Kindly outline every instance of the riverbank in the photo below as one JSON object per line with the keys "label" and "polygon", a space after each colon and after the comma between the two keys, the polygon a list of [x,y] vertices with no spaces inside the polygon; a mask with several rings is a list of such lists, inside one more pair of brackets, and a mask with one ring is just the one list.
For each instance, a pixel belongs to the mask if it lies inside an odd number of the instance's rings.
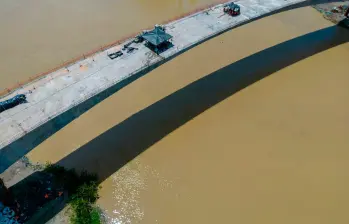
{"label": "riverbank", "polygon": [[[98,176],[84,172],[77,172],[73,169],[69,169],[48,163],[34,165],[30,163],[28,159],[24,157],[15,164],[7,171],[0,175],[0,181],[5,184],[2,187],[6,188],[7,200],[1,196],[0,206],[0,223],[11,223],[11,219],[15,223],[19,223],[36,224],[48,222],[57,215],[53,222],[56,223],[64,223],[79,224],[83,223],[96,224],[101,224],[103,219],[103,212],[94,204],[99,197]],[[5,205],[11,212],[5,211],[6,215],[3,214],[4,207],[1,205]]]}

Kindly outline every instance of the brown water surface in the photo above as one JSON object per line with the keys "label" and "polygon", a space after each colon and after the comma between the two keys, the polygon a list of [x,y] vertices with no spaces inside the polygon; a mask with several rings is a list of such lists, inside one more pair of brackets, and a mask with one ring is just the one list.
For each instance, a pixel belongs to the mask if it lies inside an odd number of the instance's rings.
{"label": "brown water surface", "polygon": [[[54,162],[61,161],[69,167],[83,168],[103,174],[109,174],[102,184],[100,204],[115,223],[189,223],[276,223],[347,223],[349,176],[349,141],[348,134],[349,108],[348,69],[349,43],[336,42],[338,35],[348,35],[347,31],[334,27],[311,8],[303,8],[275,15],[238,28],[205,43],[174,59],[121,90],[86,113],[32,151],[28,156],[34,161],[44,162],[48,160]],[[166,118],[163,114],[175,115],[164,108],[162,113],[154,114],[149,122],[141,119],[128,126],[123,121],[134,114],[136,119],[146,113],[148,107],[169,95],[178,96],[177,90],[183,91],[187,85],[229,65],[233,65],[221,77],[227,77],[245,72],[233,70],[236,61],[275,45],[285,46],[285,41],[297,39],[302,46],[290,45],[306,59],[291,63],[277,71],[265,67],[265,72],[271,71],[269,76],[219,102],[212,104],[210,109],[203,111],[179,127],[174,125],[175,119]],[[152,124],[171,132],[150,146],[141,154],[119,170],[118,163],[140,144],[147,141],[148,132],[153,130]],[[184,108],[181,101],[175,101],[170,109],[181,114],[191,113],[204,100],[198,96]],[[247,75],[256,66],[266,62],[280,58],[288,59],[288,49],[250,63],[245,69]],[[314,46],[306,35],[314,31],[313,36],[320,38],[324,31],[330,37]],[[328,46],[314,55],[308,55],[308,48],[322,46]],[[218,87],[207,95],[212,98],[221,91]],[[304,46],[304,41],[308,41],[308,46]]]}
{"label": "brown water surface", "polygon": [[66,61],[136,32],[193,10],[200,7],[217,2],[217,0],[168,0],[164,1],[158,0],[76,0],[72,1],[66,0],[2,0],[0,4],[0,25],[1,29],[0,44],[0,92],[4,89],[28,78],[38,73],[44,72],[61,64]]}

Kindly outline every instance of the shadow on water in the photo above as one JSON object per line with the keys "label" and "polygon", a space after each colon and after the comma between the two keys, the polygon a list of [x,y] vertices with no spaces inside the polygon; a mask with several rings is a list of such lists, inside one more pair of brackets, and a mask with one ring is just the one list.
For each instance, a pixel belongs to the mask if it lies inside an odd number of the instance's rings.
{"label": "shadow on water", "polygon": [[[237,92],[258,81],[286,67],[311,56],[349,41],[349,31],[339,26],[332,26],[279,44],[249,56],[231,64],[196,81],[142,110],[102,134],[59,161],[56,165],[83,170],[98,174],[100,183],[148,148],[175,130],[203,112]],[[49,210],[40,219],[39,223],[44,223],[58,211]],[[22,181],[27,181],[38,174],[34,174]],[[17,184],[11,188],[16,189]]]}
{"label": "shadow on water", "polygon": [[102,134],[58,162],[59,165],[71,168],[86,169],[90,172],[97,173],[101,181],[103,181],[121,167],[158,141],[196,116],[230,96],[248,86],[279,70],[284,68],[313,55],[349,41],[349,31],[337,26],[333,26],[285,42],[264,50],[233,63],[179,90],[137,113]]}
{"label": "shadow on water", "polygon": [[[0,150],[0,173],[4,172],[9,167],[37,146],[75,119],[87,111],[125,86],[131,83],[166,62],[200,44],[204,42],[230,30],[230,29],[217,33],[217,34],[190,47],[183,51],[181,51],[170,57],[154,65],[150,66],[146,69],[130,77],[107,89],[101,92],[95,96],[61,114],[58,116],[43,124],[39,127],[28,133]],[[340,2],[340,0],[309,0],[304,2],[292,5],[263,15],[254,19],[245,22],[237,26],[241,26],[262,18],[278,13],[294,9],[322,3],[335,2]]]}

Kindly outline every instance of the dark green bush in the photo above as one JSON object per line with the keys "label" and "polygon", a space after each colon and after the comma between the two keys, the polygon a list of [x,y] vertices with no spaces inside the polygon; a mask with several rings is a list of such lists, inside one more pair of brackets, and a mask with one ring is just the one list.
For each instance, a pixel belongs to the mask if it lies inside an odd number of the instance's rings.
{"label": "dark green bush", "polygon": [[63,167],[58,166],[50,164],[46,164],[44,171],[53,175],[56,181],[63,185],[65,190],[67,191],[70,197],[69,202],[72,208],[73,212],[71,218],[72,224],[97,224],[101,223],[100,218],[100,213],[94,206],[95,202],[99,197],[98,190],[99,192],[99,187],[97,183],[97,175],[90,174],[85,171],[78,175],[74,169],[68,170]]}

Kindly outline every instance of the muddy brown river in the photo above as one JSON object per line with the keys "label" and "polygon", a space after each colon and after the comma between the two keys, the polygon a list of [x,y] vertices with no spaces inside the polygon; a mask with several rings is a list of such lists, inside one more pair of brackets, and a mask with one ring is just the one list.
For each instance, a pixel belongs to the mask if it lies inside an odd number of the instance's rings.
{"label": "muddy brown river", "polygon": [[0,92],[4,89],[39,73],[44,72],[78,56],[141,30],[201,7],[218,2],[218,0],[172,0],[168,1],[152,0],[104,0],[100,1],[88,0],[76,0],[72,1],[64,0],[57,1],[53,0],[3,0],[0,4],[0,25],[1,29],[0,44]]}
{"label": "muddy brown river", "polygon": [[[241,223],[291,223],[347,223],[349,176],[349,152],[348,123],[349,119],[348,60],[349,56],[348,31],[334,26],[311,8],[307,7],[271,16],[233,30],[202,44],[169,62],[122,89],[71,123],[33,150],[28,156],[34,162],[57,162],[68,167],[83,168],[99,174],[102,178],[101,198],[98,203],[106,212],[110,223],[120,224],[139,223],[153,224],[158,223]],[[92,11],[86,8],[84,4],[69,3],[75,7],[68,8],[55,1],[45,1],[44,6],[56,4],[63,8],[51,16],[59,17],[67,11],[72,15],[62,18],[67,22],[47,26],[47,35],[53,37],[55,32],[61,37],[53,40],[31,34],[28,38],[42,47],[37,54],[28,49],[33,49],[32,43],[23,46],[31,61],[49,54],[47,61],[39,62],[28,70],[41,68],[53,62],[54,48],[59,57],[75,54],[88,48],[118,38],[120,28],[126,33],[207,2],[155,3],[151,1],[107,1],[110,7],[96,2]],[[248,85],[244,88],[235,86],[234,75],[265,77],[257,82],[245,81]],[[125,19],[118,21],[110,20],[110,12],[136,18],[132,22]],[[69,36],[58,32],[55,26],[74,31]],[[92,32],[89,27],[98,23],[109,24]],[[40,45],[46,41],[56,44]],[[120,10],[122,5],[129,10]],[[100,9],[108,13],[97,13]],[[41,22],[40,16],[34,18]],[[195,82],[195,86],[187,86]]]}
{"label": "muddy brown river", "polygon": [[[348,31],[335,27],[310,7],[290,11],[268,17],[230,31],[191,50],[169,62],[122,89],[68,125],[29,153],[28,157],[34,162],[57,162],[68,167],[82,168],[100,174],[102,181],[101,197],[98,203],[106,212],[109,223],[118,224],[142,223],[147,224],[204,223],[266,223],[270,224],[293,223],[348,223],[347,215],[349,195],[349,152],[348,123],[349,119],[348,60],[349,56]],[[41,0],[3,0],[0,4],[0,90],[90,50],[212,2],[216,0],[173,0],[169,1],[147,0],[104,0],[100,1],[82,0],[67,1]],[[235,86],[234,76],[264,76],[254,83],[247,80],[248,85],[244,88]],[[259,57],[255,53],[268,49]],[[196,81],[196,86],[188,86]]]}

